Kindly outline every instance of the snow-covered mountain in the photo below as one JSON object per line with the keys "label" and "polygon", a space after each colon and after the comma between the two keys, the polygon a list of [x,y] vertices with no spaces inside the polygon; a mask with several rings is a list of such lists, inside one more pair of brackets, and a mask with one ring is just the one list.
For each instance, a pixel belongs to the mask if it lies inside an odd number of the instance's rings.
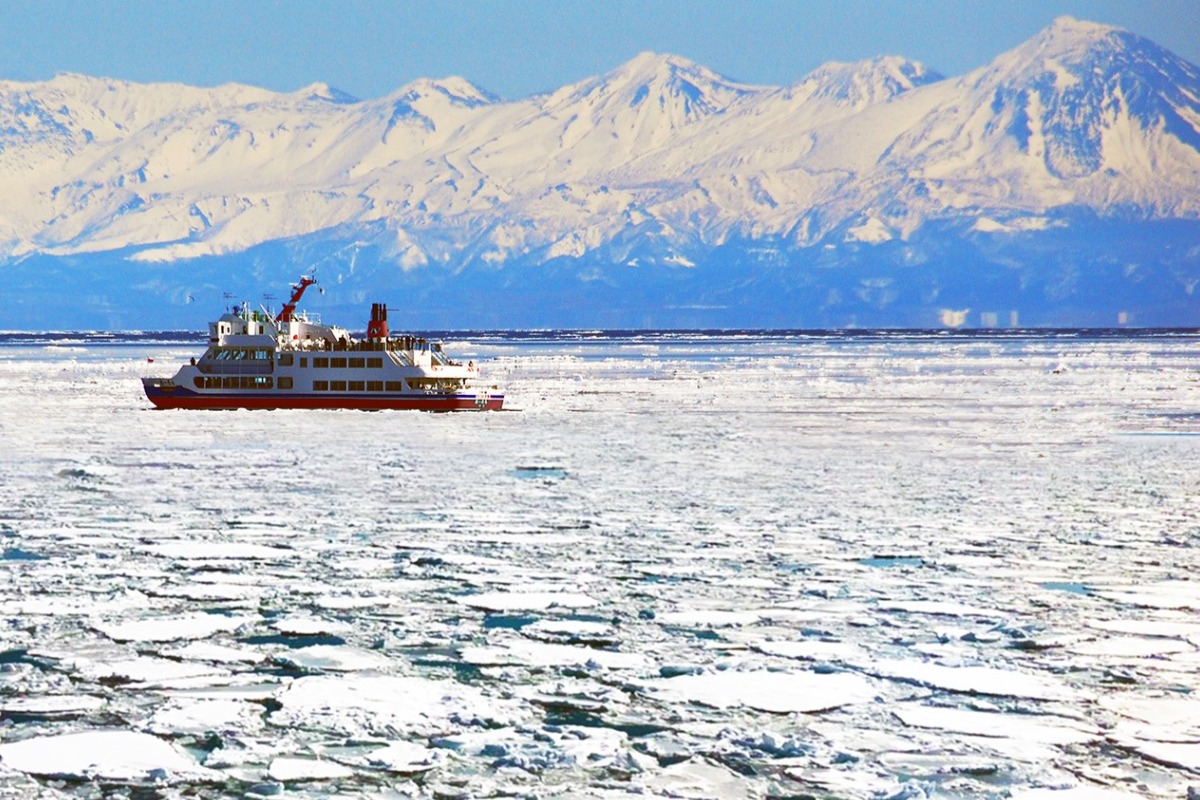
{"label": "snow-covered mountain", "polygon": [[361,101],[320,83],[286,95],[244,86],[141,85],[70,74],[42,83],[0,83],[0,292],[17,301],[0,310],[0,327],[195,327],[203,322],[225,290],[255,296],[317,266],[331,307],[404,295],[412,324],[457,326],[797,326],[985,324],[1195,324],[1200,306],[1192,291],[1200,282],[1200,69],[1133,33],[1062,17],[1032,39],[965,76],[947,78],[899,56],[822,66],[789,87],[745,85],[678,56],[644,53],[610,72],[536,97],[505,102],[463,78],[420,79],[381,99]]}

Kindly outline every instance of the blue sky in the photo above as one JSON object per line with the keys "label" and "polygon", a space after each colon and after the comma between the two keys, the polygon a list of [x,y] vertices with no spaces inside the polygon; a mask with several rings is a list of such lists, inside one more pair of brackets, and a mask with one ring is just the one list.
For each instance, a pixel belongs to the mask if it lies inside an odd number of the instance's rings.
{"label": "blue sky", "polygon": [[914,58],[947,75],[962,74],[1031,36],[1060,14],[1116,25],[1150,38],[1194,63],[1200,62],[1200,3],[1196,0],[805,0],[592,0],[482,0],[478,2],[351,0],[188,0],[151,2],[144,0],[0,0],[0,80],[45,80],[62,71],[145,82],[176,81],[207,87],[233,81],[289,92],[320,80],[361,98],[380,97],[418,77],[463,76],[507,99],[519,98],[606,71],[645,50],[681,54],[733,78],[752,83],[781,85],[793,82],[826,60],[850,61],[888,53]]}

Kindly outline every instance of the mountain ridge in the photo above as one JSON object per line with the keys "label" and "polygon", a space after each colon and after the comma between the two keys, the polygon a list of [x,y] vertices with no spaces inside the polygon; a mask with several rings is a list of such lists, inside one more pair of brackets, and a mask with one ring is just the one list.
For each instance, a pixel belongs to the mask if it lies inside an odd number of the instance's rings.
{"label": "mountain ridge", "polygon": [[[188,276],[215,273],[294,240],[342,254],[337,281],[408,286],[422,278],[460,300],[479,275],[530,288],[550,280],[554,302],[582,305],[596,282],[629,289],[637,282],[688,287],[678,306],[706,305],[714,295],[738,304],[735,286],[778,281],[782,298],[797,287],[825,287],[804,300],[833,323],[892,308],[897,320],[942,320],[945,309],[976,296],[953,259],[1044,259],[1041,241],[1064,241],[1091,260],[1042,266],[1059,277],[1017,283],[1009,303],[1027,309],[1063,306],[1056,290],[1033,297],[1021,285],[1078,285],[1110,269],[1090,244],[1106,222],[1200,221],[1200,69],[1139,36],[1110,26],[1062,17],[1038,34],[963,76],[946,77],[900,55],[822,65],[786,87],[746,85],[678,55],[644,52],[609,71],[530,98],[505,101],[463,78],[418,79],[377,100],[358,100],[320,82],[285,94],[234,84],[208,89],[64,75],[36,84],[0,83],[0,204],[0,276],[42,258],[83,260],[119,282],[154,264],[163,274],[159,300],[202,294]],[[1160,253],[1128,252],[1126,260],[1155,262],[1158,276],[1185,293],[1183,308],[1200,278],[1200,255],[1185,237]],[[1106,298],[1114,317],[1154,318],[1154,307]],[[1136,301],[1145,278],[1121,286]],[[539,309],[512,307],[515,325]],[[267,271],[295,272],[311,265],[292,262]]]}

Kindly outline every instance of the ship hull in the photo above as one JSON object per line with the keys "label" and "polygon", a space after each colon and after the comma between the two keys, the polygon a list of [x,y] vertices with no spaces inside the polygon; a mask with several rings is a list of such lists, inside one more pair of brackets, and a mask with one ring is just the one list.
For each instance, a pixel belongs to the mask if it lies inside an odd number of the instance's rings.
{"label": "ship hull", "polygon": [[233,392],[201,392],[153,379],[144,379],[143,383],[147,398],[157,409],[350,409],[357,410],[502,411],[504,395],[491,393],[475,394],[373,394],[369,395],[329,393]]}

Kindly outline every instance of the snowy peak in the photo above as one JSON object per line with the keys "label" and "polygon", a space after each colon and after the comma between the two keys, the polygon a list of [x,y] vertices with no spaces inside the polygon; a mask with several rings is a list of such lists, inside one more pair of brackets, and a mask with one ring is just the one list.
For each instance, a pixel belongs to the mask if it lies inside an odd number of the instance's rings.
{"label": "snowy peak", "polygon": [[1123,54],[1143,50],[1148,46],[1156,51],[1154,55],[1169,54],[1153,43],[1115,27],[1077,20],[1071,17],[1059,17],[1049,26],[1027,41],[993,59],[991,63],[971,74],[981,81],[995,83],[1022,83],[1037,79],[1048,72],[1058,74],[1060,87],[1081,80],[1087,72],[1099,68],[1105,71],[1115,62],[1122,60]]}
{"label": "snowy peak", "polygon": [[915,88],[943,80],[944,76],[929,69],[919,62],[896,56],[885,56],[854,63],[830,62],[819,67],[790,89],[789,94],[795,97],[803,97],[855,111],[886,101]]}
{"label": "snowy peak", "polygon": [[657,103],[661,109],[674,104],[681,104],[683,113],[688,117],[705,116],[722,111],[733,101],[755,91],[756,87],[736,83],[707,68],[682,57],[643,52],[607,76],[605,81],[611,91],[628,100],[631,107],[636,107],[645,102]]}
{"label": "snowy peak", "polygon": [[1032,49],[1054,56],[1063,56],[1073,52],[1086,52],[1123,30],[1115,27],[1089,21],[1081,21],[1067,14],[1059,17],[1022,47]]}
{"label": "snowy peak", "polygon": [[757,92],[759,88],[732,81],[707,68],[679,56],[643,52],[618,68],[598,77],[566,87],[551,95],[543,107],[546,111],[579,103],[615,116],[627,109],[639,114],[659,115],[675,123],[682,123],[720,112],[741,97]]}
{"label": "snowy peak", "polygon": [[684,129],[725,112],[740,101],[767,93],[763,88],[735,82],[682,57],[644,52],[608,73],[570,85],[540,99],[531,124],[548,146],[565,155],[556,168],[566,168],[568,160],[577,164],[579,157],[586,157],[590,163],[611,168],[673,142]]}
{"label": "snowy peak", "polygon": [[347,105],[357,103],[359,99],[341,90],[322,82],[317,82],[300,90],[296,94],[307,100],[332,103],[338,105]]}
{"label": "snowy peak", "polygon": [[498,97],[459,75],[440,79],[421,78],[406,85],[388,97],[394,102],[401,101],[412,103],[431,98],[437,98],[452,105],[463,108],[475,108],[500,102]]}
{"label": "snowy peak", "polygon": [[[1006,130],[1025,153],[1043,157],[1048,173],[1059,179],[1085,178],[1105,167],[1124,172],[1130,165],[1127,158],[1105,149],[1116,150],[1121,132],[1133,125],[1152,137],[1162,131],[1193,151],[1200,150],[1200,70],[1147,39],[1113,27],[1061,17],[1033,39],[1004,54],[971,76],[975,90],[991,94],[991,113],[1008,119]],[[1139,165],[1143,170],[1156,168],[1154,153],[1147,152]]]}
{"label": "snowy peak", "polygon": [[402,137],[405,149],[419,149],[429,142],[429,134],[446,133],[447,129],[459,126],[472,112],[499,103],[499,98],[462,77],[453,76],[439,80],[424,78],[413,81],[371,106],[376,110],[371,112],[387,119],[380,139],[386,144],[396,144],[396,129],[406,134]]}

